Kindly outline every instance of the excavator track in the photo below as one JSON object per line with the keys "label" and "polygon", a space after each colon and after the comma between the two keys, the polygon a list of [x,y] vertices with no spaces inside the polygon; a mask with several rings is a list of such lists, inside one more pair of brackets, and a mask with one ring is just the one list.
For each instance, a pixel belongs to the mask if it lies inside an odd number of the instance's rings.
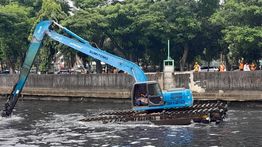
{"label": "excavator track", "polygon": [[227,103],[221,102],[211,102],[207,103],[199,104],[194,104],[193,106],[185,108],[172,109],[164,110],[158,112],[148,111],[138,112],[130,110],[115,111],[103,112],[95,116],[88,117],[80,120],[80,121],[87,122],[91,122],[114,123],[137,122],[147,121],[157,125],[185,125],[193,123],[191,122],[202,123],[208,123],[212,122],[219,123],[226,117],[227,107]]}

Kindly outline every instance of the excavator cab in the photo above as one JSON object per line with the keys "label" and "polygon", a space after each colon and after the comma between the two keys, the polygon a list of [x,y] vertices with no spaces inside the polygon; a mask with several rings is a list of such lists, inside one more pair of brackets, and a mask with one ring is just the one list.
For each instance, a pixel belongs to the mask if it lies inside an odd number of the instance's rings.
{"label": "excavator cab", "polygon": [[144,107],[159,106],[164,104],[162,91],[161,91],[160,87],[158,83],[154,81],[149,81],[145,82],[142,82],[136,83],[133,85],[132,96],[132,105],[134,108],[139,107]]}

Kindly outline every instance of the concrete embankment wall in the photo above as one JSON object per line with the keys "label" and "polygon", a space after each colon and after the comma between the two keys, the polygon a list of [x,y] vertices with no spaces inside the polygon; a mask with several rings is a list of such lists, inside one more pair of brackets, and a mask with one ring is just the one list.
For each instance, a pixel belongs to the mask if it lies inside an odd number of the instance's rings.
{"label": "concrete embankment wall", "polygon": [[[222,90],[226,91],[231,90],[262,90],[262,71],[246,72],[233,71],[231,72],[222,72],[224,73],[216,72],[204,72],[194,73],[193,79],[199,86],[203,87],[207,91],[213,91]],[[187,83],[190,83],[190,74],[178,74],[174,76],[175,81],[174,82],[176,87],[179,87],[184,86],[189,87]]]}
{"label": "concrete embankment wall", "polygon": [[[66,97],[80,97],[103,98],[130,98],[130,94],[134,81],[132,77],[126,74],[89,74],[85,75],[81,74],[75,75],[42,75],[30,74],[22,93],[22,96],[31,96]],[[0,94],[4,95],[9,94],[14,86],[18,79],[18,75],[0,75]],[[158,83],[164,83],[160,81],[162,74],[158,73],[147,74],[150,80],[155,80],[160,82]],[[65,98],[63,99],[69,99]]]}
{"label": "concrete embankment wall", "polygon": [[[183,74],[174,74],[174,81],[175,87],[181,87],[192,88],[192,84],[204,90],[204,92],[196,93],[194,95],[195,98],[200,99],[219,99],[237,101],[262,100],[262,71],[252,71],[247,72],[241,71],[232,71],[228,72],[222,72],[224,73],[216,72],[204,72],[194,73],[192,77],[189,73]],[[193,78],[193,83],[190,79]]]}
{"label": "concrete embankment wall", "polygon": [[[28,79],[25,87],[21,95],[28,96],[26,95],[33,96],[64,97],[95,98],[129,98],[134,80],[132,77],[126,74],[99,74],[77,75],[37,75],[31,74]],[[211,100],[218,99],[238,101],[255,100],[262,100],[262,71],[244,72],[234,71],[236,72],[226,72],[222,73],[216,72],[208,72],[192,73],[188,72],[182,73],[173,73],[173,87],[180,87],[191,88],[194,92],[193,94],[196,99],[200,99]],[[18,77],[18,75],[0,75],[0,94],[9,94]],[[155,80],[159,82],[162,89],[164,86],[163,73],[149,73],[147,75],[150,80]]]}

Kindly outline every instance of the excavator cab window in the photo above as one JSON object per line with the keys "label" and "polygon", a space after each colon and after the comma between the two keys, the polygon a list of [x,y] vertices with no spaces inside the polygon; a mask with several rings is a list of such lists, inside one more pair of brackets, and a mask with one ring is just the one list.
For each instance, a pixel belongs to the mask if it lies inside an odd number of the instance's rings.
{"label": "excavator cab window", "polygon": [[158,83],[149,83],[147,87],[148,87],[148,96],[150,105],[162,105],[163,103],[162,91],[161,90]]}
{"label": "excavator cab window", "polygon": [[154,105],[158,105],[162,104],[162,93],[160,88],[158,84],[159,83],[138,83],[134,85],[133,92],[133,105],[136,106],[143,106]]}
{"label": "excavator cab window", "polygon": [[148,84],[148,91],[149,95],[154,96],[158,96],[162,94],[158,84],[154,84],[156,83],[152,84]]}
{"label": "excavator cab window", "polygon": [[147,84],[145,83],[141,83],[143,84],[135,84],[134,86],[133,101],[134,104],[132,105],[137,106],[144,106],[148,105],[148,99],[147,88]]}

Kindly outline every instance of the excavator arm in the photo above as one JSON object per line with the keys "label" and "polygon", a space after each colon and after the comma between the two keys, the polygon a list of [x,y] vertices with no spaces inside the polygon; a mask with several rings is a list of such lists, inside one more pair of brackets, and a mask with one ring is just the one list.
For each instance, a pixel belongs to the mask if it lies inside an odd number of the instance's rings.
{"label": "excavator arm", "polygon": [[[33,34],[33,38],[31,42],[30,46],[26,54],[26,56],[20,72],[19,78],[12,91],[8,98],[7,102],[5,103],[4,108],[2,112],[2,117],[6,117],[11,116],[13,110],[18,100],[20,94],[24,86],[30,72],[31,67],[38,52],[41,47],[42,43],[44,37],[47,36],[54,40],[59,42],[76,50],[92,57],[108,64],[119,69],[124,71],[130,75],[133,76],[136,82],[144,82],[148,80],[146,76],[139,66],[132,62],[117,56],[111,54],[98,48],[91,46],[89,42],[85,40],[66,28],[57,23],[53,21],[41,21],[36,27]],[[56,25],[72,38],[67,37],[63,35],[59,34],[52,29],[52,25]]]}
{"label": "excavator arm", "polygon": [[[188,89],[175,89],[162,92],[157,81],[148,81],[146,76],[139,66],[132,62],[111,54],[95,47],[91,46],[89,42],[80,37],[66,28],[53,21],[42,21],[36,26],[30,46],[26,54],[26,57],[21,69],[18,81],[15,85],[4,106],[2,113],[2,117],[7,117],[11,116],[13,110],[18,100],[20,94],[24,86],[35,58],[41,47],[43,39],[46,36],[76,50],[124,71],[134,77],[136,82],[133,86],[131,97],[132,101],[133,111],[113,112],[105,113],[102,115],[108,115],[108,117],[100,116],[81,120],[84,121],[95,121],[97,120],[105,122],[129,121],[142,120],[148,120],[156,124],[189,124],[193,121],[198,122],[210,122],[215,121],[216,123],[222,121],[227,111],[227,106],[222,103],[204,104],[197,104],[193,106],[193,101],[192,92]],[[69,37],[56,33],[52,27],[52,25],[56,25],[66,33]],[[136,113],[136,111],[144,111],[144,113]],[[142,98],[146,98],[146,101],[140,101]],[[143,104],[139,102],[145,102]],[[113,118],[112,115],[116,115]],[[168,111],[164,110],[168,109]]]}

